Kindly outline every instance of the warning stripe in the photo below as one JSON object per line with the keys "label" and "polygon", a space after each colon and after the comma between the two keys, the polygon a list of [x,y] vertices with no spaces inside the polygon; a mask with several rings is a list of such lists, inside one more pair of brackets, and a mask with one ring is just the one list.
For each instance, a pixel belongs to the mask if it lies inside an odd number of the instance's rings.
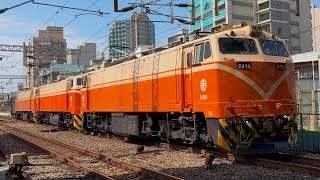
{"label": "warning stripe", "polygon": [[37,114],[33,114],[33,121],[36,123],[38,123],[37,118]]}
{"label": "warning stripe", "polygon": [[[235,143],[226,132],[224,127],[226,126],[225,120],[223,119],[219,119],[219,132],[224,141],[227,142],[228,146],[229,144],[229,149],[230,147],[233,148],[235,147]],[[218,143],[220,144],[220,140],[222,139],[218,139]]]}
{"label": "warning stripe", "polygon": [[73,116],[74,121],[73,125],[76,129],[80,130],[82,125],[82,120],[80,119],[82,119],[80,115],[76,114],[74,115]]}
{"label": "warning stripe", "polygon": [[77,123],[81,126],[82,126],[82,122],[81,118],[82,120],[81,116],[77,114],[78,115],[74,115],[74,118]]}
{"label": "warning stripe", "polygon": [[252,128],[254,129],[255,133],[255,137],[257,138],[262,137],[260,133],[260,128],[258,124],[259,124],[259,118],[255,118],[249,117],[247,118],[250,123],[252,124]]}
{"label": "warning stripe", "polygon": [[80,126],[75,122],[77,121],[74,121],[73,125],[76,129],[80,130]]}

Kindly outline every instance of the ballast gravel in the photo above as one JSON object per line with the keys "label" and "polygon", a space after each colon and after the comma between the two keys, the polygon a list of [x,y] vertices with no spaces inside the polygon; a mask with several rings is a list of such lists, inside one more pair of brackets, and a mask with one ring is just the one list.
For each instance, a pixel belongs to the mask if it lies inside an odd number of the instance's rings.
{"label": "ballast gravel", "polygon": [[310,176],[287,171],[251,165],[237,163],[224,159],[216,158],[213,162],[213,167],[206,169],[204,167],[205,159],[198,155],[180,151],[172,151],[152,146],[144,146],[144,153],[137,154],[136,149],[140,146],[138,145],[119,140],[119,138],[111,138],[96,136],[86,135],[82,133],[74,131],[49,131],[55,128],[54,126],[42,125],[20,121],[16,121],[15,123],[5,123],[8,125],[23,129],[35,133],[40,134],[46,137],[52,138],[90,150],[103,153],[106,155],[124,160],[128,162],[134,163],[142,166],[148,168],[166,173],[185,179],[190,179],[194,180],[201,179],[252,179],[252,180],[259,179],[273,180],[280,179],[316,179]]}
{"label": "ballast gravel", "polygon": [[10,134],[8,134],[2,130],[1,123],[0,125],[0,149],[7,157],[9,159],[10,154],[14,154],[23,152],[27,152],[29,156],[28,157],[28,161],[33,165],[23,167],[23,171],[33,180],[47,180],[52,179],[57,180],[70,179],[68,180],[77,179],[91,179],[85,175],[80,171],[66,164],[57,161],[52,158],[48,153],[41,149],[33,145]]}

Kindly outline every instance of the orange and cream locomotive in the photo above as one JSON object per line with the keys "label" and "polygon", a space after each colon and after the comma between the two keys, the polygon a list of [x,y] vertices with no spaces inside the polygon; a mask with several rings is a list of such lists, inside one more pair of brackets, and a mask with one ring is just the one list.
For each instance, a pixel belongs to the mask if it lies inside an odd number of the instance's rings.
{"label": "orange and cream locomotive", "polygon": [[75,76],[60,81],[21,92],[16,97],[16,109],[15,116],[20,119],[49,123],[91,131],[131,136],[148,137],[156,137],[169,141],[178,141],[188,144],[199,144],[217,147],[232,153],[246,154],[267,153],[287,150],[296,140],[297,125],[295,121],[295,115],[297,108],[295,92],[294,67],[284,41],[269,33],[262,31],[259,26],[241,25],[222,25],[220,29],[215,29],[212,34],[166,49],[154,49],[145,53],[124,58],[107,67],[103,67],[98,70]]}

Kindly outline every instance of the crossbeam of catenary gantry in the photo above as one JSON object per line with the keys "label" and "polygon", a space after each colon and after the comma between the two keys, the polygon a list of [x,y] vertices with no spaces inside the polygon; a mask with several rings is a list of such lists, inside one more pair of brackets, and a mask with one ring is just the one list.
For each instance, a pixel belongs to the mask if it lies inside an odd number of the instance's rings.
{"label": "crossbeam of catenary gantry", "polygon": [[27,77],[23,75],[0,75],[0,79],[26,79]]}

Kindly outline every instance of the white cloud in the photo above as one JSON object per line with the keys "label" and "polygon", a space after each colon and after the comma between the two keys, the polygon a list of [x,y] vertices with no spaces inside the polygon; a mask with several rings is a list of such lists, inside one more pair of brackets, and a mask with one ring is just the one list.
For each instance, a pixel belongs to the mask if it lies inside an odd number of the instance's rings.
{"label": "white cloud", "polygon": [[1,15],[0,18],[0,22],[1,26],[0,30],[0,34],[13,35],[18,36],[25,36],[25,39],[27,39],[27,35],[30,36],[36,31],[38,27],[40,22],[39,22],[35,20],[25,19],[21,17],[16,17],[4,15]]}

